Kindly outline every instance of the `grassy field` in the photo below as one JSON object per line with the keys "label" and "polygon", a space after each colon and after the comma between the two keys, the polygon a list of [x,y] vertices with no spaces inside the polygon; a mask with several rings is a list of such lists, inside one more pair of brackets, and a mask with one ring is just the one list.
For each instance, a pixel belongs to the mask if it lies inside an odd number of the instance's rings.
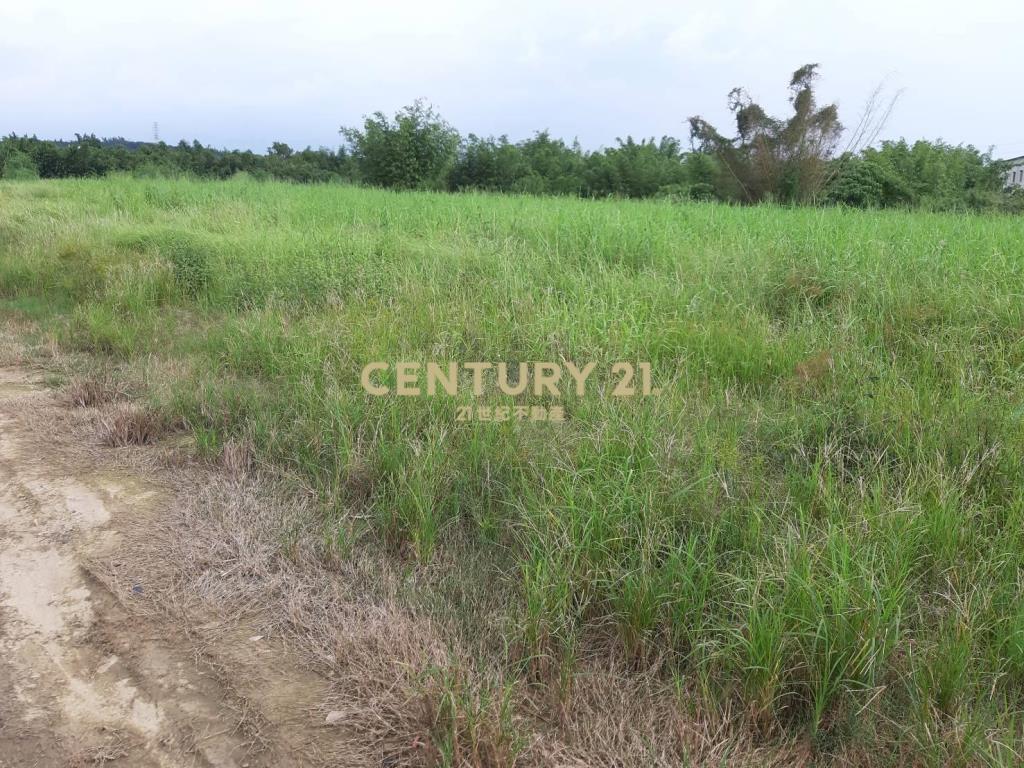
{"label": "grassy field", "polygon": [[[319,498],[322,557],[342,561],[357,549],[377,548],[421,581],[414,608],[440,620],[483,669],[498,670],[499,690],[546,691],[530,712],[500,720],[491,762],[513,761],[520,716],[555,724],[586,683],[586,670],[610,663],[624,675],[676,690],[680,715],[721,721],[756,745],[803,744],[814,761],[880,765],[1017,763],[1024,740],[1024,226],[1022,218],[415,193],[265,183],[107,180],[0,184],[0,312],[26,320],[63,346],[138,377],[158,418],[191,431],[203,456],[239,447]],[[361,368],[375,361],[503,361],[650,362],[658,395],[617,399],[598,378],[584,395],[563,394],[566,423],[457,421],[456,409],[474,397],[370,397],[359,384]],[[634,765],[686,763],[679,748],[663,744],[636,751]],[[552,395],[510,397],[489,391],[482,405],[553,405]]]}

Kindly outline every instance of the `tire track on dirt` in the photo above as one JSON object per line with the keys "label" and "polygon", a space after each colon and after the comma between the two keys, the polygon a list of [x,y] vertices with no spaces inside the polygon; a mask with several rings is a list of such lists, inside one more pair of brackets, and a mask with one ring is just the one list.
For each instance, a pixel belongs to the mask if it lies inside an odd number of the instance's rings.
{"label": "tire track on dirt", "polygon": [[[29,409],[52,406],[52,401],[29,376],[18,370],[0,369],[0,668],[0,767],[57,766],[99,763],[161,768],[192,766],[216,768],[252,768],[292,764],[285,752],[255,741],[244,729],[235,694],[196,663],[197,651],[160,621],[126,611],[122,602],[81,565],[113,556],[122,541],[111,517],[145,515],[162,492],[138,476],[104,471],[85,462],[72,462],[59,452],[47,455],[48,441],[30,433],[18,416]],[[144,588],[140,585],[124,585],[127,599]],[[48,442],[59,442],[62,435],[51,435]]]}

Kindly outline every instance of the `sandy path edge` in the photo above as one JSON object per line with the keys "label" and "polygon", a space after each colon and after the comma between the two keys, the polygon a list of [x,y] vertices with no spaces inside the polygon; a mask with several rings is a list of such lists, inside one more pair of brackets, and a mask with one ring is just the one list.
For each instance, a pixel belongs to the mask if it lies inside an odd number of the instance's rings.
{"label": "sandy path edge", "polygon": [[[151,611],[131,611],[133,600],[149,599],[145,584],[118,584],[110,588],[92,575],[87,565],[116,558],[123,541],[119,524],[129,521],[133,527],[158,512],[174,491],[136,473],[104,467],[86,454],[60,449],[68,434],[36,434],[24,416],[34,410],[61,407],[42,387],[39,377],[24,369],[1,368],[0,373],[0,768],[105,764],[147,767],[207,766],[233,768],[314,764],[298,755],[308,728],[273,722],[275,712],[308,709],[322,692],[314,677],[282,649],[269,649],[239,625],[220,634],[223,647],[196,647],[179,626]],[[261,673],[279,686],[251,686]],[[281,708],[281,695],[299,699]]]}

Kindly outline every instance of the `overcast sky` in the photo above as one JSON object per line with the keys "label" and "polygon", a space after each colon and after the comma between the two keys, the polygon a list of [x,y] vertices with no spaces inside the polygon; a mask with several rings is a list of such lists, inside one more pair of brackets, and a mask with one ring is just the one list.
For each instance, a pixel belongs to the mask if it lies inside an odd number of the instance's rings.
{"label": "overcast sky", "polygon": [[725,98],[731,87],[742,85],[776,112],[786,109],[786,87],[791,72],[806,62],[821,62],[820,99],[838,102],[844,123],[853,123],[876,85],[903,93],[883,137],[929,138],[996,148],[996,156],[1024,155],[1024,3],[1019,0],[735,0],[731,3],[576,0],[461,0],[381,2],[241,1],[54,0],[0,1],[0,132],[67,138],[77,131],[150,140],[156,121],[163,140],[196,139],[211,146],[265,149],[274,139],[300,146],[339,145],[338,127],[379,109],[389,113],[419,97],[428,98],[461,132],[524,138],[541,128],[590,148],[614,144],[616,136],[687,136],[686,117],[698,113],[729,129]]}

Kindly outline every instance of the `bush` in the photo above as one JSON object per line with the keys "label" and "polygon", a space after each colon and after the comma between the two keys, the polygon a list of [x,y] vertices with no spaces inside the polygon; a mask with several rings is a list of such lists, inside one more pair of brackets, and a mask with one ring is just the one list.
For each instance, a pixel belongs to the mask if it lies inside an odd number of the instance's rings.
{"label": "bush", "polygon": [[910,206],[914,200],[913,195],[904,180],[891,171],[886,165],[871,159],[849,156],[838,161],[838,169],[828,191],[828,201],[859,207],[881,207]]}
{"label": "bush", "polygon": [[194,298],[205,290],[210,280],[209,250],[204,244],[184,234],[178,234],[171,237],[161,246],[160,250],[168,258],[172,265],[175,283],[187,297]]}
{"label": "bush", "polygon": [[912,145],[900,140],[883,142],[879,148],[867,148],[858,156],[844,156],[837,161],[828,195],[830,200],[860,207],[919,207],[935,210],[1000,210],[1007,196],[1002,191],[1002,166],[972,146],[952,146],[942,142],[916,141]]}
{"label": "bush", "polygon": [[38,169],[29,155],[16,149],[7,153],[5,157],[0,154],[0,178],[8,180],[32,180],[40,178]]}
{"label": "bush", "polygon": [[365,118],[362,130],[355,128],[342,128],[341,132],[348,142],[362,180],[370,184],[388,187],[411,189],[442,189],[447,187],[448,174],[454,164],[459,143],[459,135],[432,107],[418,99],[413,105],[403,108],[390,121],[381,111]]}

